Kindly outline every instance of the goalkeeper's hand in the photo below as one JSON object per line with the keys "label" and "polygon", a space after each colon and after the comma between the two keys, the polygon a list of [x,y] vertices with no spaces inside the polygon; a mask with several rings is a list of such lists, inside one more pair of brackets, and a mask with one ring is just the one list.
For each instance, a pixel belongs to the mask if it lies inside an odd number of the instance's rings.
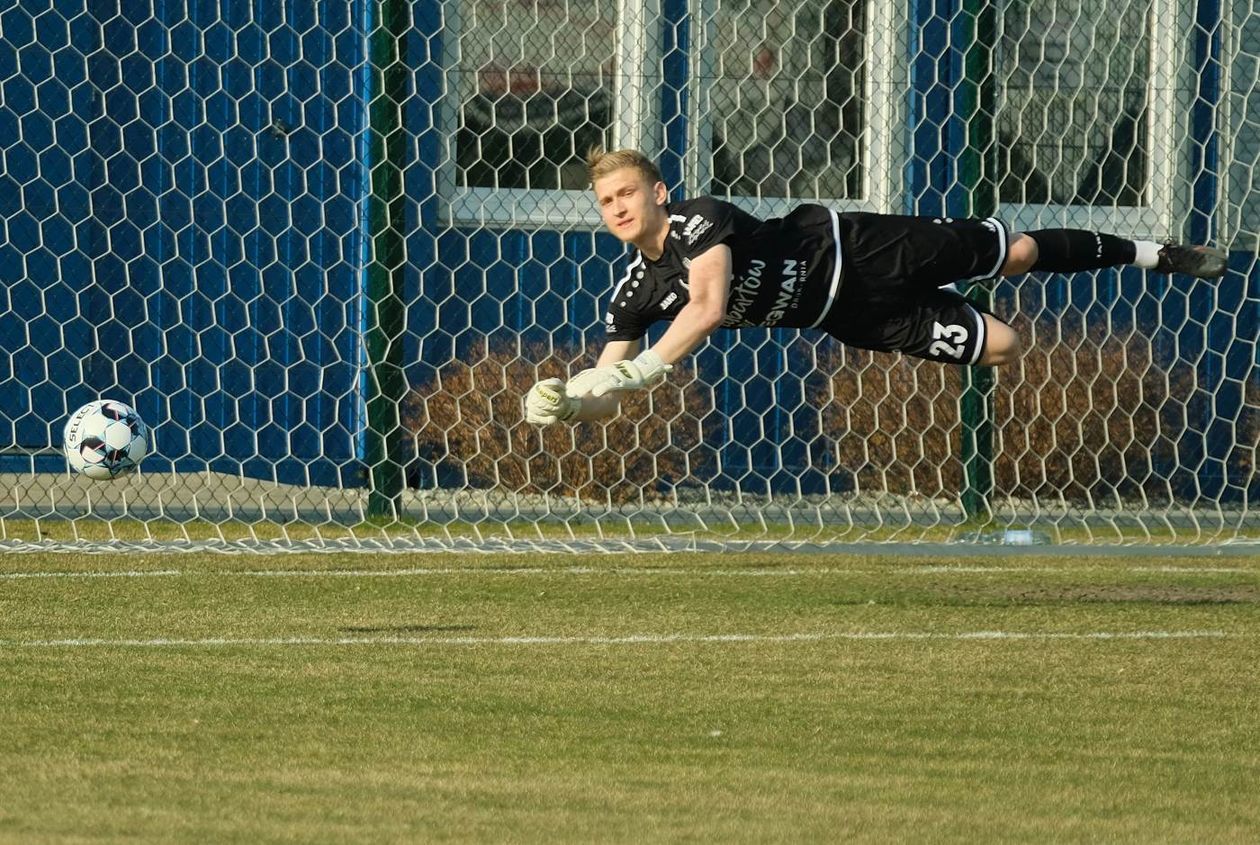
{"label": "goalkeeper's hand", "polygon": [[579,398],[587,396],[600,397],[611,392],[649,387],[661,382],[673,367],[663,362],[659,355],[651,350],[646,350],[633,359],[620,361],[607,366],[588,369],[581,372],[567,383],[565,390],[569,397]]}
{"label": "goalkeeper's hand", "polygon": [[579,410],[581,403],[580,399],[566,395],[565,384],[561,379],[553,378],[536,383],[529,391],[525,400],[525,414],[527,422],[544,426],[571,419]]}

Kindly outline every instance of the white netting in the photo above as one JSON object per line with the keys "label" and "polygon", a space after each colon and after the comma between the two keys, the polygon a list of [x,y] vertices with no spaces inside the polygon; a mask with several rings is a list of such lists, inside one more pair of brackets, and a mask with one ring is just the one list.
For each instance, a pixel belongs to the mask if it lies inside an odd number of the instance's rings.
{"label": "white netting", "polygon": [[[970,539],[1017,527],[1062,542],[1244,542],[1260,534],[1255,466],[1260,427],[1257,166],[1260,162],[1260,15],[1247,4],[1136,0],[907,4],[883,0],[665,0],[661,3],[492,0],[255,4],[167,0],[117,7],[76,0],[27,0],[0,13],[0,539],[15,547],[131,542],[199,548],[644,548]],[[535,430],[522,422],[521,397],[532,381],[588,366],[602,340],[599,316],[623,257],[583,188],[582,152],[591,144],[640,147],[658,159],[675,196],[712,193],[768,217],[807,199],[845,210],[956,216],[993,211],[1019,229],[1070,226],[1232,245],[1231,272],[1217,285],[1132,271],[1002,281],[983,292],[1027,339],[1024,361],[998,373],[990,395],[955,369],[844,349],[816,335],[766,329],[720,334],[670,381],[609,425]],[[58,451],[62,421],[80,404],[103,395],[131,402],[157,431],[158,451],[138,478],[102,485],[69,476]]]}

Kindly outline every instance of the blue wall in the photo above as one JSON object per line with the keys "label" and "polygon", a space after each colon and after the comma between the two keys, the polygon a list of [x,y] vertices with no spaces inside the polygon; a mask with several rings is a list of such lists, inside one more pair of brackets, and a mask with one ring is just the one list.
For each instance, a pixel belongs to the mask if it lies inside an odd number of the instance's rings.
{"label": "blue wall", "polygon": [[[363,274],[366,261],[367,100],[372,95],[365,50],[373,3],[320,4],[307,0],[252,4],[202,0],[155,0],[155,6],[84,0],[29,0],[0,14],[0,375],[0,442],[34,449],[60,443],[60,423],[76,405],[102,394],[132,399],[159,430],[155,469],[206,467],[295,483],[361,484]],[[491,231],[447,227],[439,220],[436,167],[442,156],[440,0],[417,0],[407,49],[415,93],[406,110],[408,219],[407,374],[413,385],[487,335],[508,342],[578,344],[590,326],[599,343],[599,315],[624,251],[610,235],[589,232]],[[1235,271],[1217,287],[1153,280],[1134,270],[1084,277],[1050,279],[1043,301],[1052,314],[1083,303],[1091,320],[1160,326],[1153,339],[1165,360],[1194,362],[1199,384],[1176,462],[1164,468],[1185,493],[1237,499],[1260,491],[1248,468],[1228,465],[1245,379],[1254,379],[1257,281],[1252,255],[1237,255]],[[787,360],[794,331],[721,333],[697,363],[718,385],[706,439],[724,443],[721,485],[821,492],[837,484],[804,411],[805,374]],[[952,98],[961,77],[958,0],[913,0],[906,52],[910,67],[906,212],[962,214],[957,172],[962,140]],[[1212,239],[1218,147],[1212,109],[1220,95],[1218,3],[1204,0],[1194,41],[1200,88],[1195,114],[1195,211],[1187,238]],[[685,0],[665,0],[662,30],[664,173],[675,189],[683,180],[691,38]],[[724,370],[752,370],[760,374],[742,386],[717,377]],[[30,458],[0,454],[0,469],[29,469]],[[766,439],[745,446],[749,427],[766,430]],[[39,467],[60,467],[51,455]]]}
{"label": "blue wall", "polygon": [[131,400],[157,426],[158,454],[147,467],[211,468],[300,483],[351,483],[360,415],[357,368],[363,233],[360,139],[366,129],[363,22],[367,4],[257,4],[204,0],[158,0],[152,5],[80,0],[35,0],[3,12],[0,62],[4,107],[0,136],[5,158],[0,183],[8,229],[0,242],[0,272],[12,307],[0,315],[0,350],[12,353],[13,370],[0,373],[0,441],[33,448],[60,443],[60,422],[80,403],[103,394]]}

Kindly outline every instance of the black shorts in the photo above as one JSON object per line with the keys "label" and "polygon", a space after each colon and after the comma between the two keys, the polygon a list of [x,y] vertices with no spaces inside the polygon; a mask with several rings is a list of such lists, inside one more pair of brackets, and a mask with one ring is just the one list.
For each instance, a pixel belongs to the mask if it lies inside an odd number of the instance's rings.
{"label": "black shorts", "polygon": [[975,364],[983,352],[986,332],[983,314],[988,312],[951,288],[952,283],[995,277],[1005,262],[1009,245],[1009,233],[998,219],[954,219],[852,213],[839,215],[843,266],[841,286],[834,304],[821,327],[845,344],[878,351],[895,351],[944,363]]}

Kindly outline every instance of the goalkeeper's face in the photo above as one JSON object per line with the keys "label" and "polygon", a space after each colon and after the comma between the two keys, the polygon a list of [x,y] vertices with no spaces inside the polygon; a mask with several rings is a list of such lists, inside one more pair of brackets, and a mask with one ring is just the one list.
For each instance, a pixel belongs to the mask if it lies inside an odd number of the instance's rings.
{"label": "goalkeeper's face", "polygon": [[664,183],[651,184],[646,176],[635,168],[622,168],[597,179],[593,186],[605,225],[619,240],[641,246],[654,244],[668,225],[668,216],[665,210],[667,195]]}

